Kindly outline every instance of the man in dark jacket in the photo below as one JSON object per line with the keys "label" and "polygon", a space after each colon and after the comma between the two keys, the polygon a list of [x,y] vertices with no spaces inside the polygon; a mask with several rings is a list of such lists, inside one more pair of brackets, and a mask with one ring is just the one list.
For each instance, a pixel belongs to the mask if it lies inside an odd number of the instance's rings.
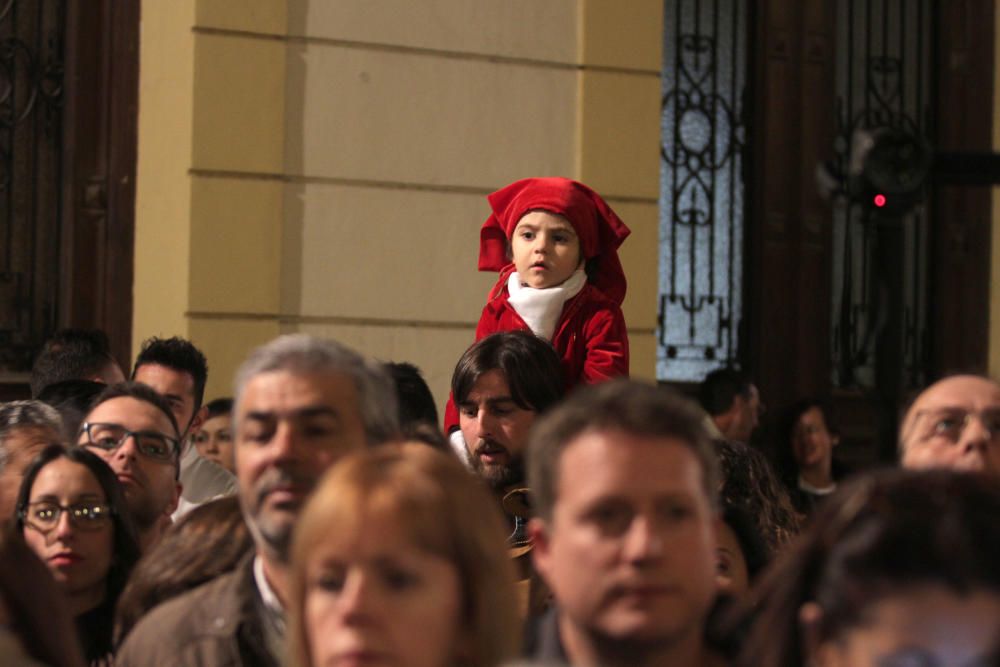
{"label": "man in dark jacket", "polygon": [[706,619],[716,594],[716,552],[718,465],[698,408],[685,400],[650,385],[618,380],[577,391],[538,422],[528,444],[529,476],[537,514],[529,525],[535,565],[555,597],[555,606],[539,623],[528,653],[532,658],[565,662],[580,667],[651,667],[659,665],[711,666],[721,663],[721,657],[707,648],[703,637]]}
{"label": "man in dark jacket", "polygon": [[252,353],[237,374],[234,416],[236,470],[243,513],[255,541],[255,551],[233,571],[156,608],[133,629],[118,653],[116,663],[121,666],[172,665],[248,665],[276,666],[284,663],[285,614],[288,554],[293,527],[306,498],[324,471],[345,454],[392,439],[398,429],[393,385],[381,367],[338,344],[301,335],[282,336]]}

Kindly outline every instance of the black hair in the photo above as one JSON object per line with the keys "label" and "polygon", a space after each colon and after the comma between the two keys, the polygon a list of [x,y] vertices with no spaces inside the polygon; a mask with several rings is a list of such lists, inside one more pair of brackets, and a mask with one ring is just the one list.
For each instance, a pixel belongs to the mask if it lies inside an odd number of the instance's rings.
{"label": "black hair", "polygon": [[233,399],[228,397],[223,397],[221,398],[217,398],[207,403],[205,406],[207,414],[206,419],[209,419],[221,416],[227,416],[232,413],[233,403]]}
{"label": "black hair", "polygon": [[[102,605],[108,609],[113,609],[128,579],[132,569],[141,555],[134,527],[127,509],[123,492],[114,472],[101,458],[82,447],[65,447],[61,445],[49,445],[35,458],[26,470],[18,493],[14,520],[18,532],[23,534],[25,527],[24,515],[29,502],[33,484],[42,469],[57,459],[63,458],[86,467],[102,488],[110,508],[114,532],[112,545],[113,555],[107,577],[106,597]],[[111,648],[111,626],[109,622],[100,637],[80,637],[85,645],[88,660],[105,655]]]}
{"label": "black hair", "polygon": [[419,369],[415,365],[404,362],[390,362],[385,364],[385,368],[394,382],[399,403],[399,416],[401,428],[405,428],[412,424],[419,422],[428,423],[435,426],[438,422],[438,415],[433,396]]}
{"label": "black hair", "polygon": [[74,442],[79,431],[79,427],[92,405],[97,396],[106,389],[107,385],[95,381],[73,379],[50,384],[43,389],[38,396],[38,400],[49,405],[57,410],[62,418],[63,431],[68,443]]}
{"label": "black hair", "polygon": [[151,364],[159,365],[188,374],[193,378],[194,412],[198,411],[202,404],[208,372],[208,365],[205,355],[189,341],[180,337],[162,338],[153,337],[144,341],[133,367],[131,378],[135,379],[136,372],[141,366]]}
{"label": "black hair", "polygon": [[452,376],[451,387],[455,404],[459,406],[465,401],[477,380],[484,374],[498,369],[504,374],[513,402],[523,409],[541,413],[560,400],[566,392],[560,359],[550,343],[528,331],[495,332],[469,347],[459,360]]}
{"label": "black hair", "polygon": [[111,352],[108,337],[103,331],[95,329],[61,329],[46,341],[34,361],[29,382],[32,397],[38,397],[46,386],[66,380],[80,379],[100,374],[103,369],[116,362]]}
{"label": "black hair", "polygon": [[698,387],[698,401],[706,412],[712,416],[717,416],[729,410],[737,396],[748,398],[750,394],[751,382],[749,376],[744,372],[731,367],[726,367],[711,371]]}

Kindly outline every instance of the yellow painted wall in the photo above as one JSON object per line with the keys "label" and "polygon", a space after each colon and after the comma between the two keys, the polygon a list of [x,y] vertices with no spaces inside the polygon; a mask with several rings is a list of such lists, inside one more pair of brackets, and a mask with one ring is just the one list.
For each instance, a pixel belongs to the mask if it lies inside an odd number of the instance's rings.
{"label": "yellow painted wall", "polygon": [[142,6],[139,96],[140,110],[138,121],[139,146],[137,164],[133,312],[133,339],[137,345],[140,340],[151,335],[187,335],[186,311],[190,268],[191,193],[188,171],[191,165],[194,55],[194,37],[191,31],[195,13],[195,0],[178,0],[166,3],[148,0]]}
{"label": "yellow painted wall", "polygon": [[156,334],[189,336],[210,360],[209,397],[228,393],[232,372],[249,349],[279,333],[299,331],[333,337],[377,358],[418,363],[442,404],[455,360],[470,342],[486,293],[496,276],[476,272],[479,226],[487,215],[486,193],[528,175],[565,175],[583,180],[605,195],[634,231],[621,252],[630,283],[625,309],[631,332],[633,374],[651,379],[655,367],[656,263],[661,3],[657,0],[482,0],[395,0],[375,3],[368,0],[144,0],[140,85],[140,115],[134,341]]}
{"label": "yellow painted wall", "polygon": [[[998,264],[1000,260],[1000,187],[993,187],[992,192],[992,237],[991,262],[990,323],[989,372],[992,377],[1000,379],[1000,268]],[[995,52],[993,113],[993,151],[1000,151],[1000,122],[996,121],[1000,113],[1000,10],[995,15],[995,36],[994,40]]]}

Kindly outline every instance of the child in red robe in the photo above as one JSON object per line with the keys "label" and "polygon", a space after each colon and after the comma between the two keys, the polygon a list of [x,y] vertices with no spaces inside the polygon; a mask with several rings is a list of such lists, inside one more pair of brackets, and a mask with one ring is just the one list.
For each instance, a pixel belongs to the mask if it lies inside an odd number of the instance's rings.
{"label": "child in red robe", "polygon": [[[478,270],[499,272],[499,279],[489,294],[476,331],[476,341],[494,332],[527,329],[550,341],[562,360],[564,381],[568,389],[580,383],[590,384],[629,373],[628,337],[621,306],[626,290],[626,280],[616,251],[631,231],[597,193],[580,182],[560,177],[522,179],[488,196],[492,213],[482,226]],[[445,421],[446,433],[458,424],[457,412],[449,399]]]}

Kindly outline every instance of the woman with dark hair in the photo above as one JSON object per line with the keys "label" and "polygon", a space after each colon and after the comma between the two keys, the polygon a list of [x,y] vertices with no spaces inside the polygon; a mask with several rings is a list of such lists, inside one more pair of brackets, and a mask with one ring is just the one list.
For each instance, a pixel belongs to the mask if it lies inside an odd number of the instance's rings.
{"label": "woman with dark hair", "polygon": [[139,555],[139,550],[120,487],[113,471],[97,456],[82,448],[67,449],[54,444],[42,451],[26,471],[17,499],[16,525],[30,548],[48,567],[57,584],[67,597],[86,659],[92,665],[109,664],[111,659],[113,616],[116,602]]}
{"label": "woman with dark hair", "polygon": [[218,465],[235,474],[235,469],[231,415],[233,403],[232,398],[218,398],[209,402],[205,405],[206,417],[199,430],[192,435],[192,440],[200,456]]}
{"label": "woman with dark hair", "polygon": [[807,516],[812,514],[817,505],[836,489],[836,478],[840,476],[834,465],[833,450],[839,439],[831,430],[828,411],[821,401],[813,399],[805,399],[791,406],[784,414],[780,430],[779,455],[779,466],[783,471],[793,504],[800,513]]}
{"label": "woman with dark hair", "polygon": [[859,478],[849,483],[818,510],[808,531],[768,570],[746,604],[744,617],[755,616],[737,665],[748,667],[816,667],[932,665],[981,666],[1000,664],[1000,489],[993,478],[941,470],[917,473],[897,470]]}
{"label": "woman with dark hair", "polygon": [[157,605],[233,569],[252,548],[253,542],[243,518],[237,497],[227,497],[195,507],[168,530],[160,541],[136,566],[118,604],[115,633],[115,644],[119,646],[143,615]]}

